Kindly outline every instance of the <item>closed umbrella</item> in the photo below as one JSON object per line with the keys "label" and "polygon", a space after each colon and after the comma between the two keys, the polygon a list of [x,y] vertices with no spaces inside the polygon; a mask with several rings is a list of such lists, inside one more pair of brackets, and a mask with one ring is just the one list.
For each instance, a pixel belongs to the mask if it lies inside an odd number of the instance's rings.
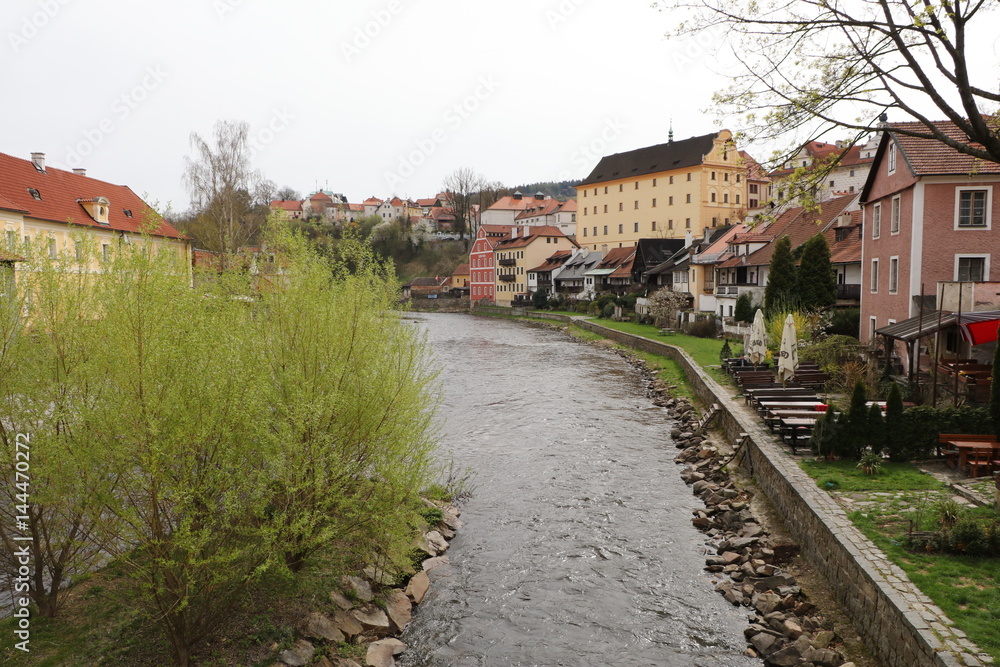
{"label": "closed umbrella", "polygon": [[793,377],[798,366],[798,349],[796,332],[794,320],[792,314],[788,314],[784,323],[777,367],[777,377],[784,384]]}
{"label": "closed umbrella", "polygon": [[755,315],[750,334],[748,343],[745,350],[745,355],[750,362],[755,366],[763,363],[766,358],[767,348],[767,339],[763,313],[759,308]]}

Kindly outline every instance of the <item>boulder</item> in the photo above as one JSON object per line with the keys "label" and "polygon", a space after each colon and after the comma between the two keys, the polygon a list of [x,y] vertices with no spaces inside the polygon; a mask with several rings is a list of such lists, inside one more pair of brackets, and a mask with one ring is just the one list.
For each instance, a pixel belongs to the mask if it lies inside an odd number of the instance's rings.
{"label": "boulder", "polygon": [[302,624],[302,632],[304,636],[314,639],[322,639],[329,642],[338,643],[345,640],[345,636],[327,616],[317,612],[311,612],[304,620]]}
{"label": "boulder", "polygon": [[799,638],[803,633],[801,626],[791,620],[786,620],[784,623],[784,634],[794,640]]}
{"label": "boulder", "polygon": [[775,610],[781,602],[781,598],[777,595],[773,593],[761,593],[754,596],[752,602],[753,607],[759,611],[762,615],[768,614]]}
{"label": "boulder", "polygon": [[770,633],[761,632],[751,637],[750,642],[758,654],[763,656],[767,656],[771,653],[776,652],[780,647],[781,643],[779,639]]}
{"label": "boulder", "polygon": [[396,578],[382,569],[374,566],[368,566],[362,571],[368,580],[382,586],[388,586],[393,584]]}
{"label": "boulder", "polygon": [[838,652],[827,648],[822,649],[811,649],[802,654],[802,659],[813,663],[819,667],[839,667],[843,664],[844,660],[843,656]]}
{"label": "boulder", "polygon": [[373,599],[373,595],[370,584],[366,581],[356,576],[345,576],[342,580],[347,587],[349,592],[353,592],[355,597],[360,600],[365,602],[369,602]]}
{"label": "boulder", "polygon": [[799,664],[802,660],[802,655],[798,648],[794,645],[788,645],[772,654],[767,656],[767,663],[776,667],[793,667]]}
{"label": "boulder", "polygon": [[334,617],[333,622],[339,631],[348,638],[352,638],[363,633],[364,629],[355,617],[343,610],[338,610]]}
{"label": "boulder", "polygon": [[412,619],[412,605],[406,594],[401,589],[392,589],[386,599],[386,613],[392,625],[394,633],[401,633]]}
{"label": "boulder", "polygon": [[290,667],[303,667],[311,662],[315,651],[314,645],[305,640],[299,639],[291,648],[281,652],[279,655],[279,660]]}
{"label": "boulder", "polygon": [[336,591],[331,591],[329,595],[331,602],[342,610],[346,611],[353,608],[354,604],[342,594]]}
{"label": "boulder", "polygon": [[817,633],[811,641],[812,647],[818,649],[828,648],[835,638],[835,633],[832,631],[825,630]]}
{"label": "boulder", "polygon": [[387,636],[390,632],[390,622],[385,612],[380,609],[374,608],[372,609],[356,609],[351,612],[352,615],[360,624],[365,632],[369,632],[379,636]]}
{"label": "boulder", "polygon": [[395,667],[396,664],[391,647],[374,642],[368,646],[365,664],[368,667]]}
{"label": "boulder", "polygon": [[463,524],[459,517],[460,513],[458,509],[454,507],[446,507],[443,511],[443,515],[442,522],[449,528],[454,531],[459,531]]}
{"label": "boulder", "polygon": [[424,560],[422,563],[422,567],[423,571],[428,572],[437,567],[444,565],[450,565],[450,560],[448,556],[440,556]]}
{"label": "boulder", "polygon": [[429,553],[434,552],[430,555],[437,555],[443,553],[449,548],[449,544],[447,541],[438,531],[433,530],[424,534],[424,538],[428,547],[427,551]]}
{"label": "boulder", "polygon": [[405,592],[416,605],[421,603],[429,588],[430,583],[429,578],[426,572],[422,570],[411,577],[407,585]]}
{"label": "boulder", "polygon": [[363,667],[355,661],[347,658],[333,658],[326,663],[331,667]]}

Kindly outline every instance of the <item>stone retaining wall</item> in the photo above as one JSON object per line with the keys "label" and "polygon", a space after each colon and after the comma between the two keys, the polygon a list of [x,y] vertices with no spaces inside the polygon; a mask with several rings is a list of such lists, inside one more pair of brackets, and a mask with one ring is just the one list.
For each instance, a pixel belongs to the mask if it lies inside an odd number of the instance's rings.
{"label": "stone retaining wall", "polygon": [[668,344],[606,328],[589,320],[574,319],[575,324],[637,349],[671,357],[681,365],[695,394],[704,405],[718,404],[722,410],[718,424],[732,442],[745,433],[749,435],[741,461],[758,486],[781,513],[787,528],[799,543],[802,553],[830,585],[831,591],[873,653],[888,667],[931,667],[976,666],[984,664],[977,656],[980,652],[923,593],[910,582],[903,571],[888,560],[850,521],[841,507],[795,464],[753,416],[737,408],[729,394],[681,349]]}

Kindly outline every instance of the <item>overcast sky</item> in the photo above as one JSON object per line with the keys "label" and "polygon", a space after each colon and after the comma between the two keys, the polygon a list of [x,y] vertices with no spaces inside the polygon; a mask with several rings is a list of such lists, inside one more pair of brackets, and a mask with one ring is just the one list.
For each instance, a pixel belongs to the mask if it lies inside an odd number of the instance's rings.
{"label": "overcast sky", "polygon": [[583,178],[602,155],[665,142],[671,117],[676,139],[713,132],[721,126],[703,110],[711,106],[711,94],[726,85],[708,54],[722,35],[677,41],[663,37],[679,18],[650,8],[650,0],[508,0],[502,4],[456,0],[282,0],[3,0],[0,10],[6,76],[2,152],[25,158],[33,151],[46,152],[48,163],[61,168],[86,167],[90,176],[129,186],[160,208],[187,209],[189,198],[182,179],[192,131],[208,138],[217,120],[247,120],[256,149],[255,165],[278,186],[289,185],[305,195],[320,187],[343,193],[354,203],[372,195],[433,196],[453,169],[467,166],[504,184]]}
{"label": "overcast sky", "polygon": [[190,202],[182,177],[192,131],[208,137],[218,119],[245,119],[259,148],[254,162],[270,180],[307,194],[318,186],[343,193],[354,203],[372,195],[433,196],[448,173],[465,165],[506,184],[585,177],[600,156],[666,141],[671,116],[677,139],[714,131],[715,123],[701,113],[722,81],[705,67],[703,47],[694,41],[672,43],[664,38],[672,17],[651,8],[649,0],[510,0],[500,3],[441,0],[270,1],[264,0],[4,0],[0,9],[6,77],[2,152],[25,158],[33,151],[45,151],[49,164],[62,168],[87,167],[89,176],[128,185],[154,203],[183,211]]}

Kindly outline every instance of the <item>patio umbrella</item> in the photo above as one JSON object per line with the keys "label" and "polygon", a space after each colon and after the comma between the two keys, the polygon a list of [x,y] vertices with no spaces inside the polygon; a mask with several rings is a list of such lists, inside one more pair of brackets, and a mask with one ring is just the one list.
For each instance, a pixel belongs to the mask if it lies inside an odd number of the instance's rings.
{"label": "patio umbrella", "polygon": [[755,366],[759,365],[765,360],[767,351],[767,339],[763,313],[759,308],[756,312],[751,329],[748,343],[745,349],[745,355],[750,362]]}
{"label": "patio umbrella", "polygon": [[781,343],[779,353],[779,360],[777,366],[777,378],[784,384],[793,377],[798,366],[798,349],[796,332],[794,320],[792,315],[788,314],[784,323]]}

